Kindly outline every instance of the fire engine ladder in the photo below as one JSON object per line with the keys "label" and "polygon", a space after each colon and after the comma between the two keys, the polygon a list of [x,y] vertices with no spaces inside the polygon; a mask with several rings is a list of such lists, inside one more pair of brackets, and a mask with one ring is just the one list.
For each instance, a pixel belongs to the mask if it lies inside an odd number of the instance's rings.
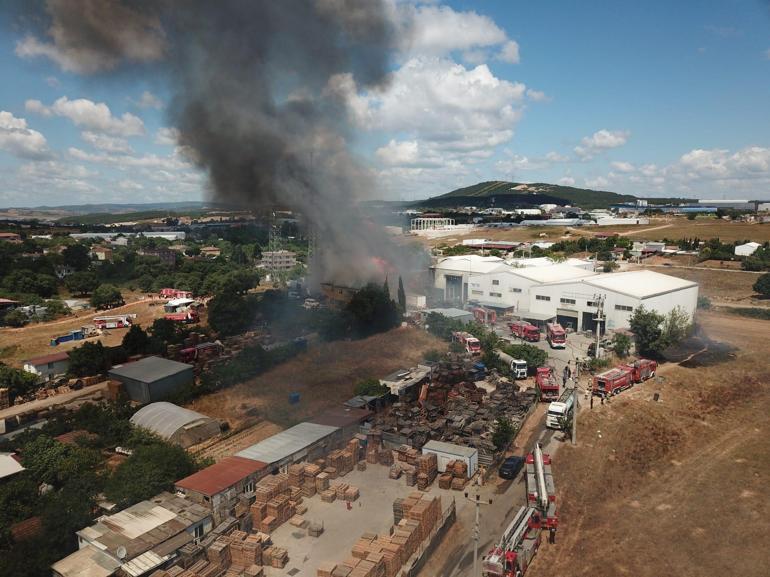
{"label": "fire engine ladder", "polygon": [[535,446],[533,453],[533,457],[536,481],[538,505],[542,511],[548,511],[549,497],[546,483],[542,451],[539,442]]}
{"label": "fire engine ladder", "polygon": [[498,546],[502,550],[513,550],[522,540],[528,528],[530,520],[537,510],[530,507],[521,506],[516,515],[502,535]]}

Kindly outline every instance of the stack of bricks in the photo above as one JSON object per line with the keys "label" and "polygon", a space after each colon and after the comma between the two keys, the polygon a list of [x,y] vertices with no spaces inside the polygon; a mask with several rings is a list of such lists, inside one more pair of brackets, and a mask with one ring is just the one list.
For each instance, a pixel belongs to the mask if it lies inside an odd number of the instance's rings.
{"label": "stack of bricks", "polygon": [[[344,476],[351,471],[352,471],[355,465],[354,453],[349,450],[341,450],[337,449],[329,453],[327,460],[328,465],[335,469],[338,476]],[[353,440],[358,447],[358,440]]]}
{"label": "stack of bricks", "polygon": [[231,567],[241,571],[253,565],[262,565],[262,538],[257,535],[250,535],[241,531],[233,531],[230,535],[230,539]]}
{"label": "stack of bricks", "polygon": [[212,564],[216,564],[224,568],[228,567],[231,563],[231,550],[230,546],[231,542],[231,537],[221,536],[206,549],[206,559]]}
{"label": "stack of bricks", "polygon": [[290,487],[299,488],[301,487],[304,474],[305,464],[293,464],[288,467],[288,483]]}

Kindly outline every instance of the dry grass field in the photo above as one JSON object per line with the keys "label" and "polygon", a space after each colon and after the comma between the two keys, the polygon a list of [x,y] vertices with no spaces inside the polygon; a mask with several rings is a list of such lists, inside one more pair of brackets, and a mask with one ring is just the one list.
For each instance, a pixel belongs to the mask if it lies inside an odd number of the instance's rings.
{"label": "dry grass field", "polygon": [[[611,404],[583,412],[579,419],[579,445],[562,447],[553,466],[561,503],[561,525],[556,546],[542,548],[528,574],[534,577],[552,576],[633,577],[738,575],[764,577],[770,564],[767,536],[770,531],[770,420],[770,370],[766,342],[770,322],[700,313],[700,339],[693,344],[691,360],[663,367],[656,379],[623,394]],[[658,403],[652,399],[655,392],[662,394]]]}
{"label": "dry grass field", "polygon": [[[398,369],[411,367],[422,360],[424,353],[431,349],[446,350],[447,344],[423,331],[412,328],[400,328],[359,341],[340,341],[313,346],[305,353],[255,378],[233,387],[195,400],[186,407],[210,416],[227,420],[234,429],[241,429],[263,419],[284,426],[291,425],[317,414],[325,408],[338,404],[353,396],[355,384],[365,379],[382,377]],[[290,392],[299,392],[301,400],[298,405],[289,405],[288,398]]]}
{"label": "dry grass field", "polygon": [[759,276],[755,273],[740,271],[698,268],[656,267],[641,267],[657,272],[697,282],[700,286],[700,294],[706,296],[715,303],[719,302],[758,306],[769,306],[770,302],[766,299],[760,299],[752,288]]}

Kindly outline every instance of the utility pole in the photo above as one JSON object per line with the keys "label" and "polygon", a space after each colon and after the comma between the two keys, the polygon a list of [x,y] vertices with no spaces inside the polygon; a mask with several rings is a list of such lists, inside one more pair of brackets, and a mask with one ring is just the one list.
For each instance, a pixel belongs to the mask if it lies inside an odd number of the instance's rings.
{"label": "utility pole", "polygon": [[605,296],[597,294],[594,297],[594,301],[596,305],[596,314],[594,318],[596,330],[595,356],[597,359],[601,359],[600,344],[602,329],[602,324],[604,321],[604,313],[603,309]]}
{"label": "utility pole", "polygon": [[577,426],[578,400],[578,390],[575,382],[573,380],[573,403],[572,422],[571,433],[572,431],[571,439],[572,445],[576,445],[577,441]]}
{"label": "utility pole", "polygon": [[474,496],[469,496],[469,492],[465,492],[465,498],[470,501],[475,503],[475,520],[473,536],[474,542],[473,573],[474,577],[478,576],[478,549],[480,537],[480,509],[481,505],[492,505],[492,498],[485,502],[481,500],[479,491],[481,476],[480,471],[477,475],[476,490]]}

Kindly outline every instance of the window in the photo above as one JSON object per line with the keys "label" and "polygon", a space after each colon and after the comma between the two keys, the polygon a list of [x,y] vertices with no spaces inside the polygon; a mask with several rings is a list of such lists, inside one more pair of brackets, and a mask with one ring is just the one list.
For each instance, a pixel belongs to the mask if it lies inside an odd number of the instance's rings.
{"label": "window", "polygon": [[500,284],[499,280],[492,280],[492,285],[498,286]]}
{"label": "window", "polygon": [[503,294],[495,292],[491,292],[488,294],[492,297],[496,297],[501,298]]}
{"label": "window", "polygon": [[522,289],[521,288],[511,287],[509,288],[509,292],[516,293],[521,293],[522,291]]}
{"label": "window", "polygon": [[473,290],[472,289],[471,294],[481,296],[483,296],[484,292],[481,290]]}
{"label": "window", "polygon": [[480,287],[480,283],[470,283],[470,286],[473,288],[478,288]]}
{"label": "window", "polygon": [[255,490],[255,484],[254,480],[251,480],[245,484],[245,493],[253,493]]}
{"label": "window", "polygon": [[550,301],[551,299],[551,297],[550,296],[540,295],[536,295],[536,300],[546,301]]}
{"label": "window", "polygon": [[596,305],[597,304],[593,301],[587,301],[587,306],[590,307],[595,307]]}
{"label": "window", "polygon": [[47,366],[48,369],[52,369],[54,368],[54,364],[53,362],[49,362]]}
{"label": "window", "polygon": [[201,524],[194,527],[194,538],[197,540],[201,539],[204,535],[204,526],[205,525]]}
{"label": "window", "polygon": [[560,298],[560,302],[563,304],[572,304],[572,305],[576,304],[576,300],[575,299],[565,298]]}
{"label": "window", "polygon": [[633,311],[633,307],[624,305],[615,305],[615,310],[624,311]]}

